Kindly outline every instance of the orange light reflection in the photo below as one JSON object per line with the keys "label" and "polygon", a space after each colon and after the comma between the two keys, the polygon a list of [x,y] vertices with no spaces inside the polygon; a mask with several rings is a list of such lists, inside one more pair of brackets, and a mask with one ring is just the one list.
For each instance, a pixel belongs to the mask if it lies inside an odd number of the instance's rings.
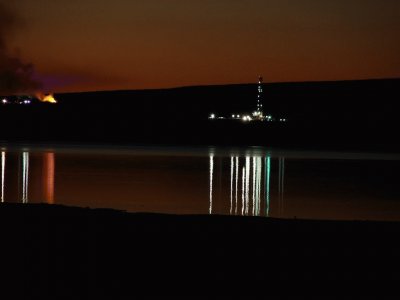
{"label": "orange light reflection", "polygon": [[47,203],[50,204],[54,204],[54,186],[55,164],[55,157],[54,153],[50,152],[44,154],[43,176],[44,193],[44,197]]}

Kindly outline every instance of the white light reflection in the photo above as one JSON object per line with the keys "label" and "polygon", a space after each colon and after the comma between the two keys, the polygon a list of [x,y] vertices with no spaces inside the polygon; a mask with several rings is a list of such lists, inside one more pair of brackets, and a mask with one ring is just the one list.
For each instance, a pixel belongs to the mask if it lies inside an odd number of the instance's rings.
{"label": "white light reflection", "polygon": [[214,156],[210,155],[210,193],[209,197],[210,199],[209,214],[212,214],[212,201],[213,185],[213,181],[214,163]]}
{"label": "white light reflection", "polygon": [[266,190],[265,188],[266,197],[265,195],[266,201],[266,214],[267,218],[269,216],[270,202],[270,181],[271,163],[271,159],[268,155],[265,160],[266,167],[265,174]]}
{"label": "white light reflection", "polygon": [[1,153],[1,202],[4,202],[5,200],[5,194],[4,196],[5,190],[5,170],[6,158],[6,154],[3,150]]}
{"label": "white light reflection", "polygon": [[261,157],[254,156],[253,158],[252,156],[253,162],[253,175],[252,182],[253,180],[252,187],[252,197],[253,195],[252,201],[253,205],[252,210],[252,215],[255,216],[260,216],[261,210],[260,211],[261,203],[261,191],[262,169],[262,161]]}
{"label": "white light reflection", "polygon": [[260,209],[261,199],[261,188],[262,166],[262,162],[261,157],[257,157],[257,162],[256,164],[257,168],[256,172],[257,176],[256,183],[256,200],[257,198],[256,205],[256,215],[259,216],[261,211]]}
{"label": "white light reflection", "polygon": [[232,155],[231,160],[231,169],[230,186],[230,214],[232,215],[233,198],[233,179],[234,173],[233,175],[234,171],[234,158]]}
{"label": "white light reflection", "polygon": [[235,214],[237,215],[238,198],[238,178],[239,174],[238,176],[239,170],[239,159],[240,158],[236,157],[236,171],[235,169],[236,175],[236,180],[235,197]]}
{"label": "white light reflection", "polygon": [[22,177],[22,202],[24,203],[28,203],[28,194],[29,174],[29,153],[27,152],[23,152],[22,155],[23,162],[22,163],[23,172]]}
{"label": "white light reflection", "polygon": [[249,187],[250,181],[250,167],[251,169],[250,162],[250,157],[246,157],[246,193],[245,191],[246,197],[246,205],[245,214],[248,215],[249,211],[249,191],[250,185]]}
{"label": "white light reflection", "polygon": [[256,157],[253,157],[253,176],[252,193],[252,212],[253,216],[255,215],[256,203],[256,167],[257,169],[256,161]]}
{"label": "white light reflection", "polygon": [[[254,155],[248,155],[244,157],[230,156],[230,179],[226,178],[227,189],[230,183],[230,194],[223,197],[224,201],[230,202],[230,207],[229,211],[230,215],[257,216],[263,215],[267,217],[271,216],[271,181],[272,157],[267,153],[265,156]],[[281,216],[284,212],[284,196],[285,162],[285,158],[280,157],[277,159],[279,164],[278,172],[278,176],[277,206],[276,216]],[[209,213],[213,214],[213,207],[214,203],[213,194],[215,192],[214,181],[215,164],[214,160],[215,156],[210,153],[210,160],[209,179],[210,191],[209,200],[210,202]],[[217,172],[223,172],[224,168],[222,168]],[[225,171],[229,172],[229,166]],[[219,189],[225,189],[220,186]]]}
{"label": "white light reflection", "polygon": [[242,216],[244,215],[245,199],[245,167],[243,167],[242,170]]}
{"label": "white light reflection", "polygon": [[278,191],[279,197],[278,202],[279,200],[279,214],[283,214],[284,208],[283,202],[284,196],[284,176],[285,162],[285,158],[280,157],[279,160],[279,174]]}

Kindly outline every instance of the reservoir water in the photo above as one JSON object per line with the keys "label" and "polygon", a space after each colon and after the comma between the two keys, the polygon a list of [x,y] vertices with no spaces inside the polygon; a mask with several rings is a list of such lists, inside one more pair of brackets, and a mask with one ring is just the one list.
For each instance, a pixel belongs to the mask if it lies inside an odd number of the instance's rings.
{"label": "reservoir water", "polygon": [[31,146],[0,146],[1,183],[0,202],[25,203],[44,203],[96,208],[109,208],[129,211],[176,214],[213,214],[283,218],[349,220],[387,220],[400,221],[400,191],[399,186],[400,154],[383,154],[293,151],[253,147],[245,148],[225,148],[205,147],[201,148],[167,147],[93,147],[71,146],[45,147]]}

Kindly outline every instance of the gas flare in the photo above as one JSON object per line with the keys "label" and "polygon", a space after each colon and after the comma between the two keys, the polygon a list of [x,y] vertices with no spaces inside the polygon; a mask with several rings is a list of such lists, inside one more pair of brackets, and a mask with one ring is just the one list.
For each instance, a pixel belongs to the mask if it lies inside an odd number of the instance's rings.
{"label": "gas flare", "polygon": [[36,96],[41,102],[56,103],[57,103],[57,101],[54,97],[54,94],[53,93],[45,94],[41,93],[37,93]]}

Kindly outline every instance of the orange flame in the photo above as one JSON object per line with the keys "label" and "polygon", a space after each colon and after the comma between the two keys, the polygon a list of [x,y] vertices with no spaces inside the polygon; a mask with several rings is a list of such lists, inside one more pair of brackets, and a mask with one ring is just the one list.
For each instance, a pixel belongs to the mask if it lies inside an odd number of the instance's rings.
{"label": "orange flame", "polygon": [[40,101],[44,102],[53,103],[57,103],[57,101],[54,97],[54,94],[50,93],[49,94],[37,93],[36,96]]}

